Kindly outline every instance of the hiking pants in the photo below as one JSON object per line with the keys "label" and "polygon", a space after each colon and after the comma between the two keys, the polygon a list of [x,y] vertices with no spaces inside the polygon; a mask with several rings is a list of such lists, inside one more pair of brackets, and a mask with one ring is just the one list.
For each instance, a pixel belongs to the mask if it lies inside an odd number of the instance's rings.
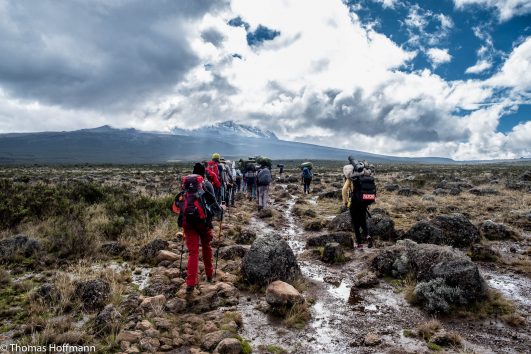
{"label": "hiking pants", "polygon": [[192,287],[198,284],[199,241],[201,243],[203,260],[205,271],[207,277],[212,277],[214,273],[212,255],[212,249],[209,242],[213,239],[212,229],[207,227],[204,223],[199,225],[183,226],[184,235],[185,235],[186,244],[189,253],[188,258],[187,270],[186,285]]}
{"label": "hiking pants", "polygon": [[255,177],[248,177],[247,180],[247,190],[249,198],[255,198],[256,196],[256,188]]}
{"label": "hiking pants", "polygon": [[266,208],[268,205],[268,190],[269,186],[267,185],[265,186],[258,186],[258,205],[264,208]]}
{"label": "hiking pants", "polygon": [[242,190],[242,183],[241,183],[242,181],[237,179],[236,182],[236,191],[239,192]]}
{"label": "hiking pants", "polygon": [[349,211],[350,209],[351,220],[352,226],[355,233],[356,239],[356,243],[359,244],[363,243],[362,234],[361,236],[360,227],[363,233],[363,238],[367,238],[368,234],[368,230],[366,217],[367,213],[367,207],[365,206],[351,205]]}
{"label": "hiking pants", "polygon": [[303,179],[304,189],[304,193],[310,193],[310,186],[312,179],[310,178],[305,178]]}

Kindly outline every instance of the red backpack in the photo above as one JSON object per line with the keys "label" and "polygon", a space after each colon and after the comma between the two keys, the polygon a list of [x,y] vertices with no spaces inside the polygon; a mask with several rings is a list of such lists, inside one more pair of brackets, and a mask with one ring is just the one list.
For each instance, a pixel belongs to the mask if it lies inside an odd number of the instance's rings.
{"label": "red backpack", "polygon": [[192,174],[182,178],[182,191],[177,196],[172,206],[172,212],[179,214],[178,223],[179,226],[195,224],[201,223],[205,223],[207,219],[207,209],[203,197],[204,193],[203,186],[203,177]]}
{"label": "red backpack", "polygon": [[209,171],[213,172],[220,181],[221,181],[219,171],[218,162],[212,160],[208,162],[206,170]]}

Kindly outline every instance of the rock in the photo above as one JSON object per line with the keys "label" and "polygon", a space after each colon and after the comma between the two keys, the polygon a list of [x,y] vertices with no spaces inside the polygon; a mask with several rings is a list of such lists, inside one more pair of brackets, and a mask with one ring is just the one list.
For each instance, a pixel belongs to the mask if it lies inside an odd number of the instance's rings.
{"label": "rock", "polygon": [[479,196],[492,195],[496,195],[500,193],[497,190],[489,188],[481,188],[475,187],[467,191],[470,193]]}
{"label": "rock", "polygon": [[234,241],[238,244],[242,244],[249,245],[253,243],[257,236],[255,231],[251,229],[245,228],[243,229],[242,229],[240,233],[239,233],[235,236]]}
{"label": "rock", "polygon": [[434,195],[441,195],[445,196],[443,195],[448,195],[449,193],[449,191],[445,189],[440,188],[436,188],[433,192]]}
{"label": "rock", "polygon": [[160,317],[155,317],[154,319],[153,317],[153,322],[156,328],[163,331],[170,331],[173,326],[171,322],[168,319]]}
{"label": "rock", "polygon": [[397,184],[393,184],[387,183],[389,184],[385,184],[383,188],[385,188],[383,189],[389,192],[393,192],[396,191],[400,189],[400,186]]}
{"label": "rock", "polygon": [[401,196],[420,196],[424,194],[424,193],[415,189],[406,188],[402,188],[398,190],[397,194]]}
{"label": "rock", "polygon": [[153,329],[154,329],[154,327],[152,323],[147,320],[142,320],[136,324],[135,329],[144,332]]}
{"label": "rock", "polygon": [[443,231],[433,225],[427,221],[420,221],[411,227],[406,233],[404,237],[412,240],[418,243],[444,244],[445,240],[443,237]]}
{"label": "rock", "polygon": [[336,232],[332,233],[324,234],[322,235],[312,236],[307,239],[307,247],[321,247],[328,243],[332,242],[336,242],[345,247],[349,248],[353,248],[354,244],[353,241],[352,234],[348,232]]}
{"label": "rock", "polygon": [[494,222],[490,220],[485,220],[481,225],[479,229],[482,236],[489,240],[504,240],[519,237],[516,233],[503,224],[499,224]]}
{"label": "rock", "polygon": [[310,220],[312,221],[305,222],[303,228],[307,231],[319,231],[323,229],[326,226],[327,222],[323,220]]}
{"label": "rock", "polygon": [[518,178],[522,181],[526,181],[531,182],[531,170],[529,170],[525,172]]}
{"label": "rock", "polygon": [[174,314],[183,312],[186,308],[186,302],[184,299],[178,298],[174,298],[169,300],[166,304],[166,308],[169,312],[174,313]]}
{"label": "rock", "polygon": [[[173,296],[178,290],[181,284],[182,278],[176,283],[166,276],[162,274],[155,274],[149,278],[149,282],[145,289],[143,290],[144,294],[151,297],[163,294],[168,298]],[[184,264],[183,263],[183,267],[186,268]]]}
{"label": "rock", "polygon": [[363,344],[366,346],[376,346],[380,344],[382,340],[381,339],[377,334],[373,333],[368,333],[365,337],[363,341]]}
{"label": "rock", "polygon": [[0,263],[8,262],[13,261],[15,257],[19,255],[28,258],[40,253],[43,249],[41,242],[37,240],[24,235],[19,234],[5,239],[0,239]]}
{"label": "rock", "polygon": [[507,189],[514,190],[527,191],[527,192],[531,191],[531,182],[528,180],[507,180],[505,186]]}
{"label": "rock", "polygon": [[323,276],[323,281],[327,283],[331,284],[337,287],[341,284],[342,280],[342,278],[338,276],[333,275],[329,275],[324,277]]}
{"label": "rock", "polygon": [[45,283],[38,287],[35,292],[34,295],[35,298],[45,302],[48,303],[54,303],[59,299],[60,295],[59,291],[55,285],[50,283]]}
{"label": "rock", "polygon": [[499,257],[499,253],[489,247],[490,246],[478,244],[475,244],[471,246],[470,251],[470,256],[472,260],[477,261],[483,261],[492,262],[496,261]]}
{"label": "rock", "polygon": [[250,248],[249,246],[237,245],[233,245],[229,246],[221,247],[219,251],[219,255],[221,259],[228,260],[233,260],[237,258],[243,258],[249,249]]}
{"label": "rock", "polygon": [[[168,309],[170,305],[176,307],[171,311],[174,313],[182,312],[184,311],[188,313],[202,313],[210,311],[223,306],[234,306],[239,304],[239,291],[231,284],[222,282],[218,282],[214,284],[204,284],[200,286],[200,290],[198,294],[194,294],[191,298],[185,298],[185,306],[180,311],[176,310],[180,308],[182,303],[180,304],[176,302],[168,303]],[[182,290],[184,293],[184,286]]]}
{"label": "rock", "polygon": [[358,288],[371,288],[379,284],[379,280],[376,274],[372,272],[368,271],[367,272],[363,272],[359,274],[357,278],[354,282],[354,286]]}
{"label": "rock", "polygon": [[443,234],[443,244],[450,245],[456,247],[466,247],[478,242],[480,238],[478,229],[464,216],[461,214],[453,213],[455,214],[443,215],[437,216],[430,221],[431,224],[441,230]]}
{"label": "rock", "polygon": [[221,354],[238,354],[242,353],[242,347],[240,343],[237,339],[233,338],[225,338],[218,344],[214,352],[214,353]]}
{"label": "rock", "polygon": [[305,302],[303,296],[291,285],[282,281],[277,280],[273,282],[267,287],[266,292],[266,299],[267,303],[274,307],[290,307],[296,304]]}
{"label": "rock", "polygon": [[421,306],[430,312],[446,312],[450,310],[452,305],[462,305],[471,303],[485,298],[487,289],[486,283],[480,274],[477,266],[459,251],[448,247],[429,244],[418,244],[409,240],[400,241],[394,246],[381,251],[372,261],[372,267],[380,273],[399,278],[404,278],[411,275],[418,281],[414,293]]}
{"label": "rock", "polygon": [[160,346],[160,341],[156,338],[146,337],[144,337],[140,339],[140,348],[145,351],[148,352],[156,352],[157,350]]}
{"label": "rock", "polygon": [[179,259],[179,255],[173,252],[165,250],[160,250],[157,254],[156,258],[158,263],[159,262],[166,261],[173,262]]}
{"label": "rock", "polygon": [[221,341],[227,338],[231,338],[232,337],[231,333],[223,330],[218,330],[220,331],[217,331],[205,334],[202,339],[201,348],[206,350],[210,352],[211,351],[212,351],[218,346]]}
{"label": "rock", "polygon": [[163,308],[166,303],[166,299],[165,295],[161,294],[162,295],[157,295],[152,297],[148,297],[143,299],[140,305],[141,308],[148,311],[152,310],[156,308]]}
{"label": "rock", "polygon": [[125,299],[121,303],[119,308],[121,313],[125,315],[131,314],[133,312],[137,309],[140,303],[140,297],[138,293],[133,293],[128,295],[127,295]]}
{"label": "rock", "polygon": [[139,341],[142,334],[140,331],[120,331],[116,338],[117,343],[118,342],[125,341],[131,343],[136,343]]}
{"label": "rock", "polygon": [[142,247],[139,252],[140,260],[145,262],[152,263],[155,259],[155,258],[159,251],[166,249],[169,245],[168,241],[160,239],[155,239]]}
{"label": "rock", "polygon": [[334,231],[352,231],[350,212],[348,210],[340,214],[330,221],[328,225],[328,229]]}
{"label": "rock", "polygon": [[457,332],[453,331],[447,331],[443,329],[439,329],[435,334],[430,337],[430,342],[431,342],[440,346],[457,346],[457,347],[462,345],[462,341],[461,337]]}
{"label": "rock", "polygon": [[122,316],[112,304],[109,304],[99,313],[94,320],[94,325],[93,323],[94,330],[97,336],[102,337],[107,335],[118,329],[120,327],[120,323]]}
{"label": "rock", "polygon": [[326,263],[332,264],[333,263],[340,263],[344,261],[345,257],[344,252],[340,244],[335,242],[330,242],[332,243],[327,243],[324,247],[321,257],[321,260]]}
{"label": "rock", "polygon": [[390,217],[382,214],[375,214],[374,211],[371,217],[367,219],[367,224],[369,231],[370,235],[374,238],[376,237],[382,240],[393,240],[396,238],[396,234],[394,222]]}
{"label": "rock", "polygon": [[242,266],[242,271],[244,278],[248,283],[253,284],[265,285],[275,280],[290,281],[301,276],[301,272],[295,256],[292,250],[285,240],[279,235],[273,234],[269,234],[262,237],[257,238],[243,259]]}
{"label": "rock", "polygon": [[126,253],[126,248],[124,245],[117,241],[110,241],[102,244],[100,248],[100,251],[104,254],[111,256],[119,256]]}
{"label": "rock", "polygon": [[100,279],[94,279],[96,280],[82,281],[75,282],[75,291],[74,293],[75,297],[81,301],[83,307],[88,310],[98,310],[103,308],[106,304],[110,295],[111,290],[110,285],[107,281]]}
{"label": "rock", "polygon": [[319,198],[337,199],[340,200],[342,199],[342,190],[340,189],[336,189],[338,190],[327,191],[329,192],[324,192],[319,194]]}
{"label": "rock", "polygon": [[356,305],[360,303],[363,300],[359,293],[359,289],[355,287],[352,287],[350,291],[349,297],[348,300],[348,304],[352,305]]}

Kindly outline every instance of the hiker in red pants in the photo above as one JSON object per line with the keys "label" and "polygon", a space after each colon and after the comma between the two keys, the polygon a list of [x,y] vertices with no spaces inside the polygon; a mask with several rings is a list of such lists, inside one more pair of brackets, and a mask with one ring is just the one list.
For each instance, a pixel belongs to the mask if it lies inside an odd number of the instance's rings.
{"label": "hiker in red pants", "polygon": [[[223,208],[220,207],[215,198],[205,187],[204,181],[202,176],[198,174],[193,174],[182,178],[182,190],[177,197],[172,210],[179,215],[178,224],[183,227],[187,247],[189,252],[186,282],[187,286],[186,290],[187,294],[191,294],[198,281],[199,243],[201,243],[207,281],[211,282],[214,271],[212,264],[212,249],[209,242],[213,239],[212,227],[212,218],[215,216],[222,217]],[[194,172],[202,173],[196,169],[199,164],[194,165]]]}

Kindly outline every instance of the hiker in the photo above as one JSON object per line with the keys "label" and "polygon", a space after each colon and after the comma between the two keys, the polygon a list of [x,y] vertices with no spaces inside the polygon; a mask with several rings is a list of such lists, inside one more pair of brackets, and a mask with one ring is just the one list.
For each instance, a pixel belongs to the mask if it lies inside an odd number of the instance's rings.
{"label": "hiker", "polygon": [[271,172],[267,166],[263,164],[260,168],[257,174],[256,181],[258,192],[258,210],[262,209],[267,208],[268,204],[268,194],[269,186],[272,181],[272,177]]}
{"label": "hiker", "polygon": [[221,194],[223,187],[223,182],[221,176],[222,166],[221,168],[220,161],[221,157],[219,153],[214,153],[211,160],[207,163],[207,170],[215,174],[220,183],[220,185],[217,189],[215,186],[215,196],[218,203],[221,203]]}
{"label": "hiker", "polygon": [[234,197],[235,189],[234,191],[235,179],[235,174],[233,165],[232,161],[225,161],[222,157],[221,161],[223,169],[222,176],[224,183],[225,187],[224,194],[224,201],[227,206],[234,206]]}
{"label": "hiker", "polygon": [[249,200],[255,199],[256,195],[256,167],[253,161],[246,164],[245,181]]}
{"label": "hiker", "polygon": [[357,249],[363,249],[363,240],[365,239],[370,249],[373,245],[372,237],[369,234],[367,223],[368,206],[375,201],[376,190],[374,182],[374,178],[367,162],[363,163],[349,157],[350,165],[344,166],[343,171],[346,179],[342,191],[342,199],[344,207],[348,208],[350,213],[352,227],[356,237]]}
{"label": "hiker", "polygon": [[236,174],[235,183],[236,181],[236,191],[238,192],[242,191],[242,185],[243,175],[240,169],[239,168],[235,170]]}
{"label": "hiker", "polygon": [[305,166],[302,170],[301,176],[304,187],[304,192],[305,194],[310,193],[310,186],[312,179],[313,175],[309,166]]}
{"label": "hiker", "polygon": [[212,282],[214,273],[212,250],[210,243],[213,238],[213,231],[212,218],[215,216],[221,219],[223,214],[223,208],[217,203],[215,198],[211,193],[210,188],[203,178],[202,173],[204,174],[204,166],[198,163],[194,165],[194,171],[199,173],[182,177],[182,190],[177,197],[172,210],[178,214],[178,224],[183,227],[183,232],[187,248],[189,253],[188,258],[186,284],[186,291],[187,295],[191,295],[195,287],[198,283],[199,243],[201,243],[202,255],[206,277],[208,282]]}
{"label": "hiker", "polygon": [[195,172],[194,173],[194,174],[198,174],[205,178],[206,176],[206,181],[213,186],[213,191],[210,193],[215,196],[216,196],[216,190],[220,189],[221,185],[219,180],[216,174],[207,168],[208,166],[208,162],[204,161],[202,163],[196,163],[196,165],[194,165],[194,171],[195,171],[197,165],[201,165],[201,168],[197,166],[198,170],[196,171],[203,171],[203,173],[199,173]]}
{"label": "hiker", "polygon": [[278,164],[277,166],[279,169],[279,176],[282,177],[284,168],[284,164]]}

